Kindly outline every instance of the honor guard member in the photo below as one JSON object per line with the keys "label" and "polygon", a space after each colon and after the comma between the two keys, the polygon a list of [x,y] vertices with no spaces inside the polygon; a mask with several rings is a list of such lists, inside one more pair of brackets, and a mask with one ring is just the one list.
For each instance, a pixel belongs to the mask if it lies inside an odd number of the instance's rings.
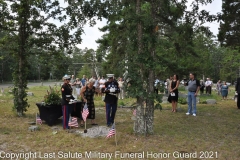
{"label": "honor guard member", "polygon": [[104,101],[106,104],[106,112],[107,126],[112,126],[110,125],[114,123],[115,114],[116,114],[118,98],[117,96],[120,91],[118,84],[118,82],[113,80],[114,74],[107,74],[108,80],[105,84],[105,88],[104,92],[106,93]]}
{"label": "honor guard member", "polygon": [[70,76],[66,75],[63,78],[64,83],[61,88],[62,94],[62,107],[63,123],[63,129],[69,129],[68,123],[69,121],[69,115],[70,115],[72,111],[72,106],[73,108],[72,103],[74,103],[75,102],[74,97],[72,95],[72,90],[73,92],[71,85],[69,83],[71,79]]}

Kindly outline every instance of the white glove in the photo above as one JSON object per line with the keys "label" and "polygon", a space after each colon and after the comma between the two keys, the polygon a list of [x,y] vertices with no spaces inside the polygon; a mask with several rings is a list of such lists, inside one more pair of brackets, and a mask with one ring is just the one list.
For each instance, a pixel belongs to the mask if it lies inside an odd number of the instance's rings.
{"label": "white glove", "polygon": [[74,99],[70,99],[69,104],[72,104],[77,102],[78,101]]}
{"label": "white glove", "polygon": [[110,92],[112,93],[115,92],[115,88],[110,88]]}

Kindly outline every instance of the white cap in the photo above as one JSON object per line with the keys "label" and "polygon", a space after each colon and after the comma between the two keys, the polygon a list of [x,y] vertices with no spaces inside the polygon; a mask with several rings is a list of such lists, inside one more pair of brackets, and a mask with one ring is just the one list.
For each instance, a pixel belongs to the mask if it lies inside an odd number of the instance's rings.
{"label": "white cap", "polygon": [[69,79],[71,79],[71,77],[67,75],[64,75],[63,78],[64,80]]}
{"label": "white cap", "polygon": [[108,78],[114,77],[114,74],[106,74]]}

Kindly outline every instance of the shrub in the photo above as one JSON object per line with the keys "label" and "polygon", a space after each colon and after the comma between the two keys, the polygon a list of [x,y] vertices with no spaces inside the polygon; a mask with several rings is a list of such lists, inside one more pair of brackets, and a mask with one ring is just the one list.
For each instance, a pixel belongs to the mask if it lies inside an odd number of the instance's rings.
{"label": "shrub", "polygon": [[178,100],[178,104],[179,103],[184,105],[185,104],[187,104],[187,100],[184,98],[179,98]]}
{"label": "shrub", "polygon": [[58,88],[56,86],[55,89],[50,86],[49,85],[50,91],[47,90],[47,93],[44,97],[44,101],[45,105],[60,105],[61,103],[60,91],[56,89]]}

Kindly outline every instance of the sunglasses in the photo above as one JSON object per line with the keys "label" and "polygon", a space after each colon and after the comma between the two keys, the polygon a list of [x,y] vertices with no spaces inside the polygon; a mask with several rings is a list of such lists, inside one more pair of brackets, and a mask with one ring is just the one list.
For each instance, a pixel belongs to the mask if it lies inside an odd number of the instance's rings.
{"label": "sunglasses", "polygon": [[65,79],[68,80],[72,80],[70,79]]}

